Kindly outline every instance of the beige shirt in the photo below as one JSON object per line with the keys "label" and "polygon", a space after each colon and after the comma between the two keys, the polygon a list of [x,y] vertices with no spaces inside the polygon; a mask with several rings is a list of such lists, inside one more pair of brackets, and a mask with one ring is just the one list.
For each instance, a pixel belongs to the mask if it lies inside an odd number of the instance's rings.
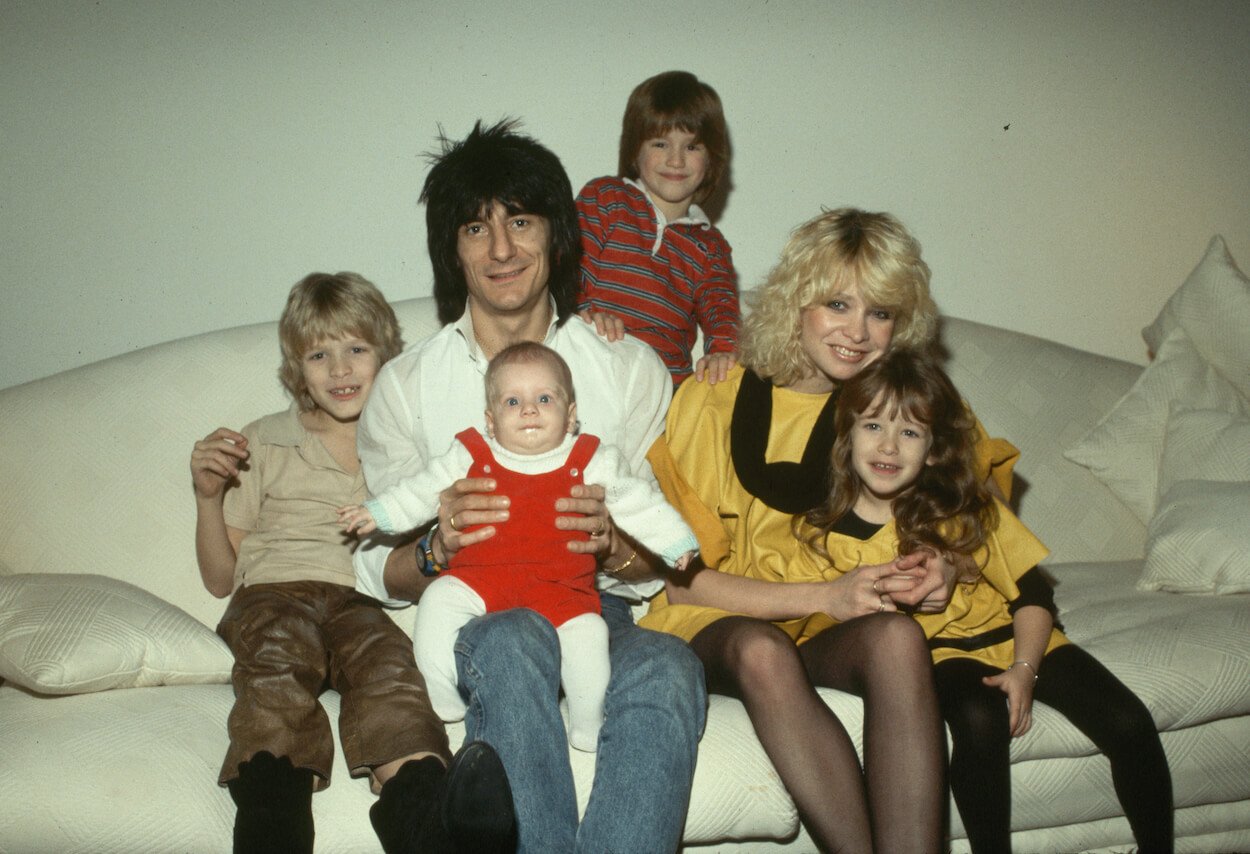
{"label": "beige shirt", "polygon": [[296,405],[286,411],[272,414],[249,424],[241,432],[247,437],[250,455],[246,469],[239,474],[239,485],[225,493],[224,508],[225,524],[248,532],[239,549],[234,578],[234,588],[256,584],[314,580],[355,587],[351,550],[353,541],[341,531],[335,509],[341,505],[361,503],[367,496],[362,472],[346,473],[317,438],[301,425]]}

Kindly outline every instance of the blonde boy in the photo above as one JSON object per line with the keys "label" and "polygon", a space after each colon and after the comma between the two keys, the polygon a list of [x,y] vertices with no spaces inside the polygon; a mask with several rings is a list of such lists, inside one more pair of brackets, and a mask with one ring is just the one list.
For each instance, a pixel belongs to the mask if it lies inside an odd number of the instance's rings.
{"label": "blonde boy", "polygon": [[[228,723],[230,743],[219,778],[236,803],[234,851],[312,851],[311,794],[329,784],[333,747],[329,721],[317,697],[327,683],[342,695],[339,728],[346,762],[353,776],[369,775],[380,796],[370,815],[385,851],[451,851],[454,837],[470,837],[484,829],[477,815],[463,823],[445,805],[466,787],[508,792],[501,764],[486,745],[471,744],[452,761],[441,722],[432,710],[408,640],[375,599],[356,592],[350,542],[338,530],[334,508],[366,494],[355,447],[357,421],[379,367],[403,348],[395,315],[375,286],[354,273],[312,274],[293,286],[278,328],[283,359],[279,377],[294,401],[289,409],[257,420],[238,432],[221,427],[196,444],[190,461],[197,509],[196,552],[203,583],[217,597],[232,596],[217,630],[236,655],[232,679],[237,698]],[[505,815],[485,835],[512,836],[510,795]]]}

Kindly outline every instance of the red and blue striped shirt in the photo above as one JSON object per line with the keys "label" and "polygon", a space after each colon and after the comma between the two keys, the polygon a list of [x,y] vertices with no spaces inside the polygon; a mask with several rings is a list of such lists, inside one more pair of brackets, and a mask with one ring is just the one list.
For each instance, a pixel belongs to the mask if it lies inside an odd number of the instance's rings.
{"label": "red and blue striped shirt", "polygon": [[577,197],[583,252],[577,310],[608,311],[621,317],[628,332],[647,343],[662,357],[676,385],[692,373],[692,351],[699,328],[703,332],[705,353],[736,352],[740,319],[736,277],[729,244],[698,207],[692,205],[689,216],[668,224],[639,186],[622,178],[606,177],[589,182]]}

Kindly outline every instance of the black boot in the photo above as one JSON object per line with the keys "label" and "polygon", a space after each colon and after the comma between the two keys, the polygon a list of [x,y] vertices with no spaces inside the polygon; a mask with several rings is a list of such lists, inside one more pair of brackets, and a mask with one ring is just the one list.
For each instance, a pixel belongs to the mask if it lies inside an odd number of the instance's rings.
{"label": "black boot", "polygon": [[313,850],[314,829],[312,811],[313,774],[311,770],[294,768],[287,757],[277,758],[263,750],[239,765],[239,777],[226,783],[237,808],[233,839],[233,854],[310,854]]}
{"label": "black boot", "polygon": [[515,816],[510,789],[503,766],[494,750],[484,742],[471,742],[460,749],[445,773],[440,762],[432,757],[405,763],[393,778],[384,785],[378,801],[370,810],[371,820],[386,854],[511,854],[516,848]]}

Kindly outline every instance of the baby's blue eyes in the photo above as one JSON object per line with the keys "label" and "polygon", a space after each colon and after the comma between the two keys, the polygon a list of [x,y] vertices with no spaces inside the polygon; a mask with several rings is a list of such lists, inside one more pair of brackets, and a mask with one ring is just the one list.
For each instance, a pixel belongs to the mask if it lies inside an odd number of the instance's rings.
{"label": "baby's blue eyes", "polygon": [[539,402],[545,404],[551,402],[551,397],[545,394],[539,396]]}

